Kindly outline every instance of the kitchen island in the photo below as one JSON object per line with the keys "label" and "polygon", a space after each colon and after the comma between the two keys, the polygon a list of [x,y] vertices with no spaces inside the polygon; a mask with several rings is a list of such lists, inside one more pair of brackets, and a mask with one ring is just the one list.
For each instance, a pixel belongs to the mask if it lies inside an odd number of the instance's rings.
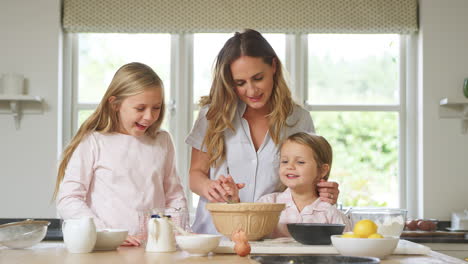
{"label": "kitchen island", "polygon": [[[235,264],[252,264],[257,262],[246,257],[241,257],[231,254],[217,254],[206,257],[193,257],[185,252],[179,251],[172,253],[149,253],[144,251],[144,248],[125,247],[121,247],[114,251],[100,251],[84,254],[72,254],[68,253],[63,242],[42,242],[37,245],[29,249],[15,250],[0,246],[0,264],[28,264],[32,263],[65,264],[89,264],[93,263],[106,264],[124,264],[128,263],[151,264],[185,263],[196,264],[200,263]],[[430,251],[429,255],[392,255],[381,261],[382,264],[418,264],[422,263],[429,264],[445,263],[444,264],[457,263],[462,264],[467,262],[436,252]]]}

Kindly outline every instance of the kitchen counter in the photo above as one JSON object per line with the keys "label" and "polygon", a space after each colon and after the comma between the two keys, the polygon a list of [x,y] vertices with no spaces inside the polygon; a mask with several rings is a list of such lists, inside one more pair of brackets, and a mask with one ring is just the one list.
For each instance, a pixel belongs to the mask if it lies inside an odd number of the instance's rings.
{"label": "kitchen counter", "polygon": [[[71,254],[67,252],[65,245],[61,242],[42,242],[32,248],[20,250],[13,250],[0,246],[0,263],[17,264],[42,263],[55,264],[53,263],[68,264],[85,264],[89,263],[112,264],[123,264],[130,263],[151,264],[186,263],[195,264],[199,263],[236,264],[252,264],[257,262],[246,257],[241,257],[231,254],[217,254],[206,257],[193,257],[184,252],[179,251],[172,253],[149,253],[144,251],[144,248],[122,247],[115,251],[101,251],[85,254]],[[466,264],[466,262],[437,252],[432,251],[427,255],[392,255],[381,261],[382,264],[416,264],[425,263],[436,264],[440,263],[449,264]]]}

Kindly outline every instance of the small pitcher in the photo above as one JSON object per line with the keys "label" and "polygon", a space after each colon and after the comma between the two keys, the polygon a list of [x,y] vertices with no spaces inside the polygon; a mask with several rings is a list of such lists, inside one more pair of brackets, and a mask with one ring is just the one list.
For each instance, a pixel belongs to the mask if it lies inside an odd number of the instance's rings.
{"label": "small pitcher", "polygon": [[77,219],[69,219],[64,221],[62,228],[64,242],[67,248],[70,253],[88,253],[92,251],[95,245],[97,233],[96,232],[96,227],[92,218],[88,217]]}
{"label": "small pitcher", "polygon": [[172,252],[176,251],[176,245],[175,238],[172,225],[170,222],[171,220],[166,216],[154,215],[149,219],[148,224],[148,235],[146,247],[146,252]]}

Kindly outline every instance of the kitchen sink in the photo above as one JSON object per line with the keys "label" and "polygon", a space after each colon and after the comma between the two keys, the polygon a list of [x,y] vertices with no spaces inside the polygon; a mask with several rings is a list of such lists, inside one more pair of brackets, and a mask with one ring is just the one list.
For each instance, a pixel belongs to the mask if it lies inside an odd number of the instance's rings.
{"label": "kitchen sink", "polygon": [[354,257],[348,256],[326,255],[292,255],[288,256],[266,255],[254,255],[250,258],[262,264],[307,264],[311,263],[316,264],[339,264],[343,263],[364,264],[369,264],[380,263],[380,259],[371,257]]}

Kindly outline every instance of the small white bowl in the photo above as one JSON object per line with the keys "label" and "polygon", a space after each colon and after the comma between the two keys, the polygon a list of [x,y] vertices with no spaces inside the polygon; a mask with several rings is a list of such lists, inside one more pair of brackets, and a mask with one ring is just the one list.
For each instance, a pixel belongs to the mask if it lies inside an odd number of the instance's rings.
{"label": "small white bowl", "polygon": [[97,231],[96,242],[95,247],[94,245],[94,250],[114,250],[122,244],[125,240],[128,234],[128,230],[122,229],[103,229]]}
{"label": "small white bowl", "polygon": [[206,234],[195,234],[193,235],[182,235],[176,236],[176,241],[179,246],[182,250],[186,251],[192,255],[197,256],[205,256],[212,251],[217,248],[220,242],[222,235]]}
{"label": "small white bowl", "polygon": [[393,253],[398,245],[399,237],[393,236],[386,236],[383,238],[342,238],[341,235],[332,235],[331,240],[333,245],[341,255],[352,256],[364,256],[371,257],[384,258],[389,255]]}

